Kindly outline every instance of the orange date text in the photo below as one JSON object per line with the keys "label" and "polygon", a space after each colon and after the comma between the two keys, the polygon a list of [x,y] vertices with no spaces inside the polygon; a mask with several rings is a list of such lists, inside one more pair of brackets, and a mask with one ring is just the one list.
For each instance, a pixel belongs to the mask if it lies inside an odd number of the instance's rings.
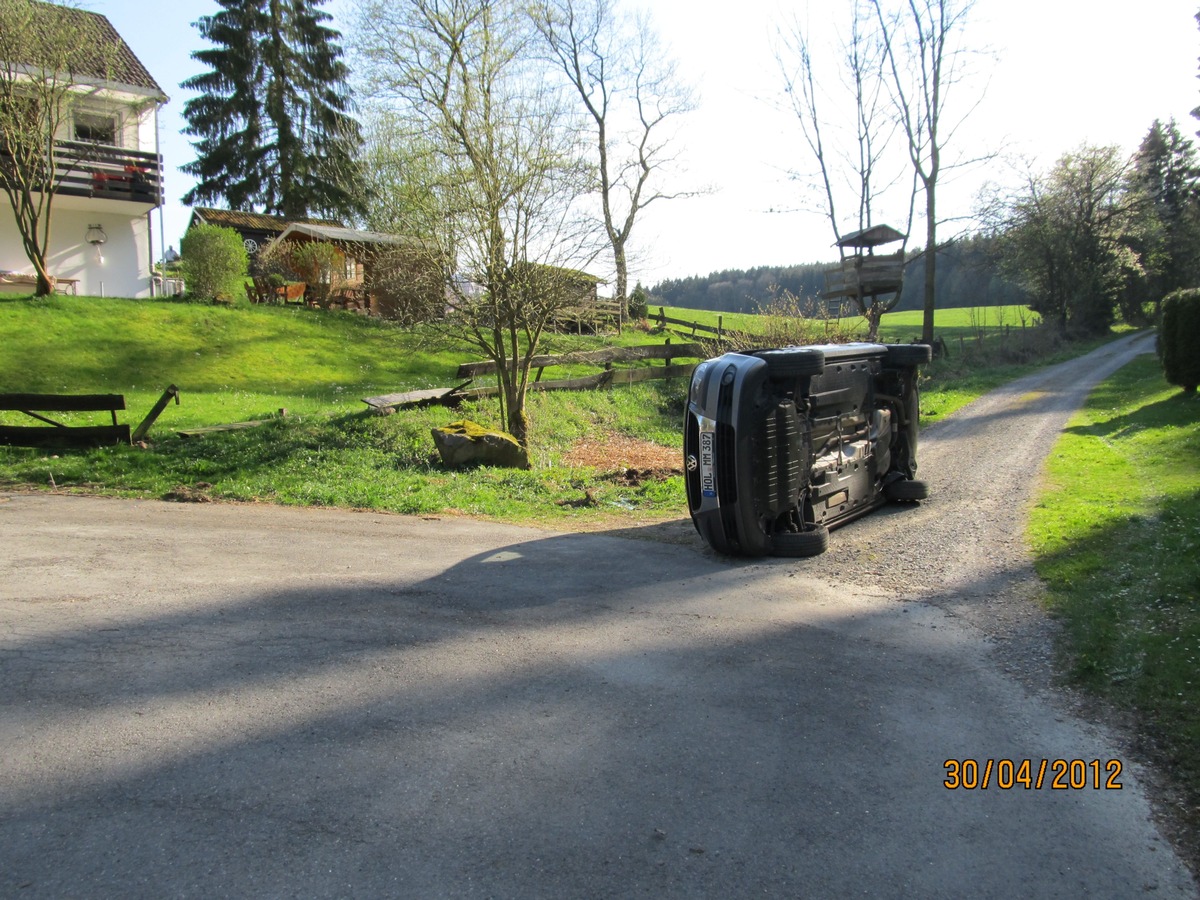
{"label": "orange date text", "polygon": [[1120,777],[1124,764],[1118,759],[1027,759],[990,758],[980,759],[945,759],[943,786],[948,789],[983,790],[994,788],[1005,790],[1021,789],[1026,790],[1118,790],[1122,788]]}

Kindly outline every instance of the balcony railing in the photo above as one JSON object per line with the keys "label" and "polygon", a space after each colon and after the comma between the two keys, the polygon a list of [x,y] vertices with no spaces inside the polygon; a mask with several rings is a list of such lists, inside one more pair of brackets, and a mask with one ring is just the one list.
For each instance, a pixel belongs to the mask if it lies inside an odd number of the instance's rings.
{"label": "balcony railing", "polygon": [[57,141],[55,145],[55,180],[61,179],[59,193],[63,195],[132,201],[140,203],[157,204],[161,195],[162,177],[162,159],[156,154],[130,150],[89,142]]}

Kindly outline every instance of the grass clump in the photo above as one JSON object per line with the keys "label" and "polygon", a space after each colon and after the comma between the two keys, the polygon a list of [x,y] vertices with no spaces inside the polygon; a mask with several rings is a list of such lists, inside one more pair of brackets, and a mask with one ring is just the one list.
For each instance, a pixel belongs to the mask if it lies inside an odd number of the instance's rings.
{"label": "grass clump", "polygon": [[1191,825],[1200,830],[1200,402],[1168,386],[1155,359],[1142,356],[1097,388],[1055,447],[1047,464],[1045,489],[1030,518],[1029,535],[1039,574],[1048,582],[1050,610],[1064,623],[1069,670],[1077,681],[1118,704],[1136,710],[1188,793]]}

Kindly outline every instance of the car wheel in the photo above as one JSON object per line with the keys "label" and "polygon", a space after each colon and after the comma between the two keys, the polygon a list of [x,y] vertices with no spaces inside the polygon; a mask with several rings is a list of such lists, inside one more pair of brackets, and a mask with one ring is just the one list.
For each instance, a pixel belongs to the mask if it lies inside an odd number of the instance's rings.
{"label": "car wheel", "polygon": [[785,557],[809,557],[819,555],[827,550],[829,541],[829,533],[827,528],[821,524],[810,530],[799,532],[783,532],[777,533],[772,537],[771,552],[775,555]]}
{"label": "car wheel", "polygon": [[899,502],[921,501],[927,499],[929,495],[929,490],[926,482],[918,480],[896,480],[886,486],[885,493],[889,500]]}
{"label": "car wheel", "polygon": [[766,350],[754,354],[766,362],[770,376],[774,378],[794,378],[818,375],[824,371],[825,363],[824,354],[819,350],[812,348],[792,348],[790,349]]}
{"label": "car wheel", "polygon": [[932,348],[926,344],[894,344],[887,346],[887,355],[884,364],[894,367],[905,367],[929,364],[932,360]]}

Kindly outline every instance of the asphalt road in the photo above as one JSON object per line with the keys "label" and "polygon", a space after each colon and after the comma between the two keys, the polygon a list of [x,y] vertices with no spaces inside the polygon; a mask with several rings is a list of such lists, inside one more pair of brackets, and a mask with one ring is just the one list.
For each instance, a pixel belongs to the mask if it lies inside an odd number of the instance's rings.
{"label": "asphalt road", "polygon": [[[980,594],[961,588],[961,558],[922,578],[951,585],[937,597],[912,597],[917,580],[869,579],[870,548],[903,530],[904,516],[880,514],[834,533],[830,557],[861,564],[846,581],[831,577],[826,560],[730,563],[700,549],[603,534],[571,535],[452,519],[427,520],[368,513],[8,494],[0,503],[0,897],[847,897],[1196,897],[1196,886],[1153,822],[1140,772],[1105,730],[1077,720],[1051,693],[1033,690],[998,662],[996,636],[960,609]],[[1100,761],[1102,782],[1120,760],[1119,789],[1092,788],[1053,790],[1051,763],[1041,788],[1001,788],[1005,767],[993,767],[989,789],[947,789],[945,762],[1027,759]]]}

